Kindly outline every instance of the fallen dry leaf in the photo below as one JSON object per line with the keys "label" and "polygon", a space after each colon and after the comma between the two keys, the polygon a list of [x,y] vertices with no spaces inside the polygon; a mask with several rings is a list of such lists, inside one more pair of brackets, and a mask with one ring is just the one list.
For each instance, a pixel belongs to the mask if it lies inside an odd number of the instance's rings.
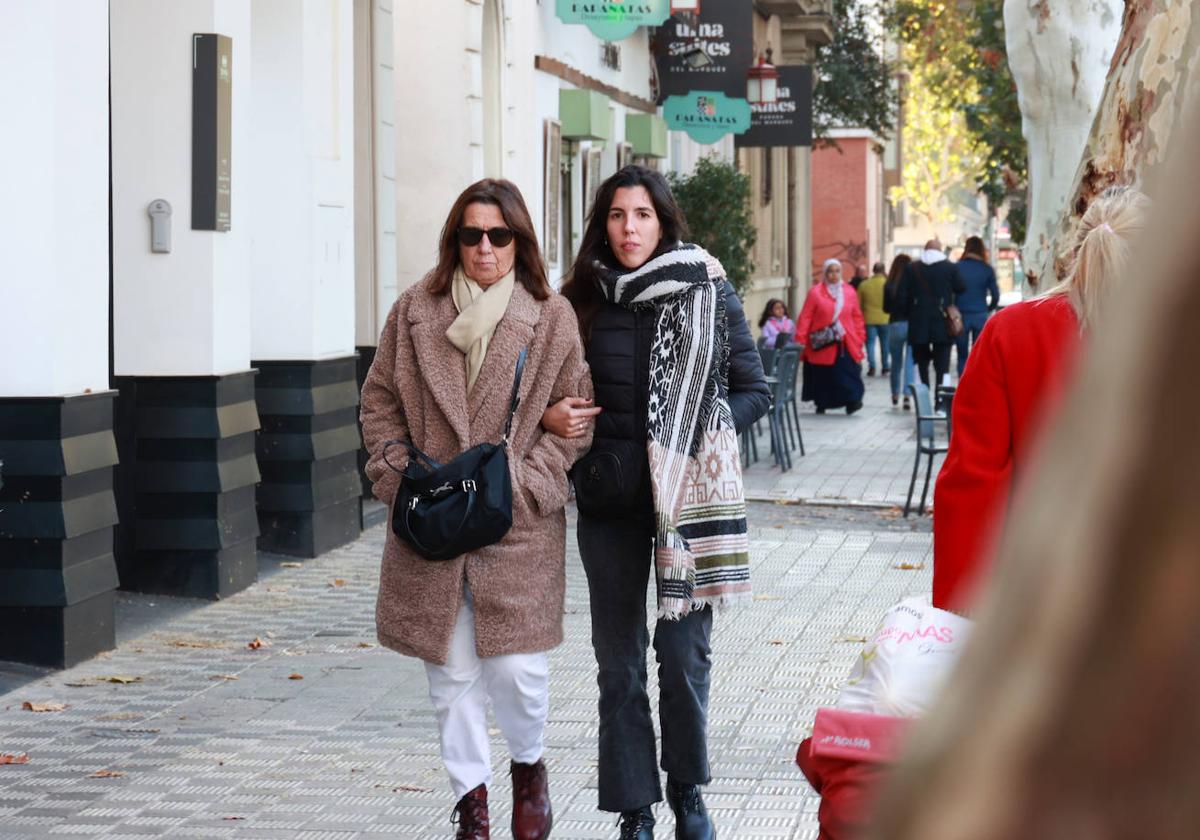
{"label": "fallen dry leaf", "polygon": [[24,701],[22,705],[23,710],[35,712],[56,712],[63,711],[66,707],[64,703],[50,702],[37,703],[39,702]]}
{"label": "fallen dry leaf", "polygon": [[909,563],[901,563],[893,566],[893,568],[901,570],[921,570],[925,568],[924,562],[915,564]]}
{"label": "fallen dry leaf", "polygon": [[261,648],[270,646],[270,642],[262,639],[256,636],[253,640],[248,643],[247,647],[253,650],[257,650]]}
{"label": "fallen dry leaf", "polygon": [[105,769],[103,769],[89,775],[88,778],[115,778],[124,776],[124,772]]}
{"label": "fallen dry leaf", "polygon": [[777,639],[769,640],[768,644],[773,645],[782,645],[786,643],[782,640]]}
{"label": "fallen dry leaf", "polygon": [[431,792],[431,789],[413,785],[400,785],[393,788],[393,792],[413,792],[424,793]]}
{"label": "fallen dry leaf", "polygon": [[838,641],[846,643],[865,643],[869,640],[863,636],[843,636]]}
{"label": "fallen dry leaf", "polygon": [[335,578],[329,585],[332,587],[342,587],[345,585],[346,581],[340,578]]}
{"label": "fallen dry leaf", "polygon": [[357,646],[360,648],[373,648],[377,646],[373,643],[367,642],[359,642]]}
{"label": "fallen dry leaf", "polygon": [[17,764],[24,764],[28,763],[29,758],[27,753],[23,753],[18,755],[4,753],[0,753],[0,765]]}
{"label": "fallen dry leaf", "polygon": [[300,680],[304,679],[303,675],[297,673],[293,673],[287,678],[290,680]]}
{"label": "fallen dry leaf", "polygon": [[289,561],[279,563],[281,568],[301,568],[302,564],[299,562]]}
{"label": "fallen dry leaf", "polygon": [[195,639],[180,638],[167,641],[167,645],[175,647],[209,649],[226,647],[227,643],[223,641],[218,641]]}
{"label": "fallen dry leaf", "polygon": [[218,674],[210,677],[210,679],[215,680],[219,680],[232,681],[240,679],[237,675],[229,674]]}
{"label": "fallen dry leaf", "polygon": [[132,676],[117,675],[113,676],[104,676],[96,678],[99,682],[106,682],[118,684],[127,684],[138,683],[142,681],[142,677],[138,676]]}

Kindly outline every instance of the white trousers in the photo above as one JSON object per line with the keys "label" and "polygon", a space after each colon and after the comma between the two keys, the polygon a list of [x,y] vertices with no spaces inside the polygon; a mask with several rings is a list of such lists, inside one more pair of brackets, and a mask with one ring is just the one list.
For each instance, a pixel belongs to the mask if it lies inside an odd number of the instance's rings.
{"label": "white trousers", "polygon": [[473,603],[468,589],[464,586],[464,603],[458,615],[446,665],[425,663],[430,695],[438,720],[442,755],[456,800],[479,785],[491,783],[491,764],[486,709],[489,698],[498,725],[506,740],[512,760],[521,763],[534,763],[542,757],[544,742],[544,729],[548,711],[548,658],[545,652],[481,658],[476,653]]}

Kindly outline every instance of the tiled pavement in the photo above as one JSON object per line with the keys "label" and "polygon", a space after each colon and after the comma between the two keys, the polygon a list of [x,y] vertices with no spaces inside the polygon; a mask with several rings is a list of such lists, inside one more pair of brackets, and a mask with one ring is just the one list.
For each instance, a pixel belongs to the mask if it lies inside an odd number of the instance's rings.
{"label": "tiled pavement", "polygon": [[[264,560],[271,573],[249,590],[222,602],[201,605],[83,665],[39,679],[0,697],[0,753],[28,755],[28,764],[0,766],[0,838],[54,837],[291,838],[298,840],[449,837],[451,800],[437,754],[421,664],[374,646],[373,604],[384,526],[376,526],[351,545],[295,566]],[[749,607],[717,616],[709,747],[715,776],[706,796],[725,838],[815,838],[817,799],[792,762],[796,744],[807,732],[817,707],[830,703],[862,640],[884,609],[907,594],[928,589],[929,534],[912,532],[811,530],[790,525],[777,515],[751,520],[756,599]],[[595,668],[589,647],[587,589],[573,542],[569,540],[566,642],[552,654],[552,708],[546,747],[558,838],[614,838],[613,819],[595,810]],[[811,453],[783,480],[760,464],[747,481],[802,486],[816,463],[832,470],[842,452],[841,489],[886,484],[878,462],[897,464],[906,489],[910,463],[903,428],[911,429],[911,414],[891,418],[872,396],[859,418],[802,416]],[[503,742],[496,736],[492,811],[496,837],[508,837],[509,791]],[[829,475],[814,484],[819,498],[834,499],[838,477]],[[24,701],[66,703],[62,712],[23,711]],[[659,837],[670,835],[670,811],[659,807]],[[868,438],[873,428],[889,442],[876,449]]]}

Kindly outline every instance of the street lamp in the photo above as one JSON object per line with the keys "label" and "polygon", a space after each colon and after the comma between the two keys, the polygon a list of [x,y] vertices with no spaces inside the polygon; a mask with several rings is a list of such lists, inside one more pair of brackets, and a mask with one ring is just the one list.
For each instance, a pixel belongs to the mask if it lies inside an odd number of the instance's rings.
{"label": "street lamp", "polygon": [[767,49],[765,58],[760,54],[757,63],[750,68],[747,73],[747,101],[752,104],[771,104],[777,102],[777,86],[779,75],[777,68],[770,62],[771,50]]}

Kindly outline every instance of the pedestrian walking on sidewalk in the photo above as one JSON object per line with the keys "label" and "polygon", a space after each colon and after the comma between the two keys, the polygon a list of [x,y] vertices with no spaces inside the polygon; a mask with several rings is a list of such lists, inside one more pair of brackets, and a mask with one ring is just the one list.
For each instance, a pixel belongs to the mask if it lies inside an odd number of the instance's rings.
{"label": "pedestrian walking on sidewalk", "polygon": [[884,292],[886,281],[883,262],[876,262],[873,267],[873,274],[858,286],[857,291],[866,327],[866,355],[868,366],[868,376],[874,376],[876,372],[876,345],[878,345],[879,366],[883,375],[887,375],[890,369],[888,344],[889,316],[884,307]]}
{"label": "pedestrian walking on sidewalk", "polygon": [[957,339],[957,371],[961,379],[972,346],[977,341],[990,314],[995,311],[999,304],[1000,293],[995,272],[988,260],[983,240],[977,236],[967,237],[962,256],[956,264],[965,286],[964,292],[957,296],[956,304],[963,318],[963,332]]}
{"label": "pedestrian walking on sidewalk", "polygon": [[[950,355],[954,340],[947,329],[945,311],[965,289],[956,265],[948,261],[939,240],[933,239],[927,242],[920,258],[907,266],[902,277],[900,291],[896,299],[896,313],[908,319],[908,342],[912,346],[914,359],[921,381],[932,390],[943,383],[949,371]],[[931,360],[934,366],[935,378],[930,381],[929,368]]]}
{"label": "pedestrian walking on sidewalk", "polygon": [[684,243],[687,225],[662,174],[628,165],[601,184],[564,292],[578,315],[596,388],[597,418],[594,443],[573,472],[579,515],[577,539],[590,590],[592,642],[599,669],[599,808],[618,813],[622,840],[653,840],[653,805],[663,799],[647,685],[646,589],[653,568],[658,611],[653,642],[659,669],[659,717],[668,802],[676,817],[676,837],[703,840],[716,836],[699,788],[710,782],[707,729],[713,609],[749,597],[748,541],[737,435],[766,413],[771,396],[742,307],[719,262],[700,247]]}
{"label": "pedestrian walking on sidewalk", "polygon": [[776,348],[777,338],[781,335],[787,335],[791,337],[790,342],[795,342],[795,323],[789,316],[786,304],[781,299],[771,299],[767,303],[758,323],[760,330],[760,341],[763,347],[770,348]]}
{"label": "pedestrian walking on sidewalk", "polygon": [[549,287],[531,219],[517,187],[508,181],[487,179],[468,187],[453,204],[441,233],[437,266],[418,284],[406,290],[391,309],[362,392],[362,426],[374,496],[391,506],[409,457],[404,440],[443,464],[475,445],[499,442],[505,433],[518,354],[527,349],[518,407],[507,437],[513,488],[511,528],[499,542],[444,562],[429,562],[389,532],[383,556],[376,617],[379,641],[388,648],[424,660],[430,696],[438,721],[442,756],[456,798],[457,838],[489,837],[487,789],[492,777],[486,709],[489,700],[510,752],[513,789],[512,836],[526,840],[549,837],[552,818],[542,746],[549,699],[547,651],[562,642],[565,581],[565,504],[569,495],[567,471],[590,443],[590,430],[569,440],[547,433],[539,423],[546,406],[568,396],[591,397],[591,384],[572,307]]}
{"label": "pedestrian walking on sidewalk", "polygon": [[832,408],[845,408],[848,415],[861,409],[865,390],[861,371],[865,334],[865,324],[854,289],[842,281],[842,267],[839,260],[831,258],[824,262],[823,281],[810,289],[797,322],[797,339],[803,346],[803,372],[802,401],[814,401],[818,415]]}
{"label": "pedestrian walking on sidewalk", "polygon": [[888,347],[891,360],[890,373],[891,403],[895,407],[903,396],[903,410],[910,410],[909,386],[916,378],[916,374],[911,345],[908,342],[908,324],[907,317],[899,314],[897,299],[899,294],[901,280],[905,269],[913,260],[908,254],[897,254],[889,270],[884,290],[884,309],[889,318],[888,333]]}
{"label": "pedestrian walking on sidewalk", "polygon": [[947,457],[935,486],[933,604],[941,608],[961,611],[969,607],[977,579],[984,572],[992,538],[1004,519],[1015,472],[1021,469],[1045,417],[1051,415],[1074,371],[1081,340],[1090,331],[1113,285],[1124,281],[1129,272],[1129,244],[1142,230],[1149,202],[1143,194],[1128,187],[1114,187],[1095,198],[1083,216],[1074,248],[1074,263],[1067,279],[1044,294],[1004,309],[987,322],[953,401],[953,432]]}

